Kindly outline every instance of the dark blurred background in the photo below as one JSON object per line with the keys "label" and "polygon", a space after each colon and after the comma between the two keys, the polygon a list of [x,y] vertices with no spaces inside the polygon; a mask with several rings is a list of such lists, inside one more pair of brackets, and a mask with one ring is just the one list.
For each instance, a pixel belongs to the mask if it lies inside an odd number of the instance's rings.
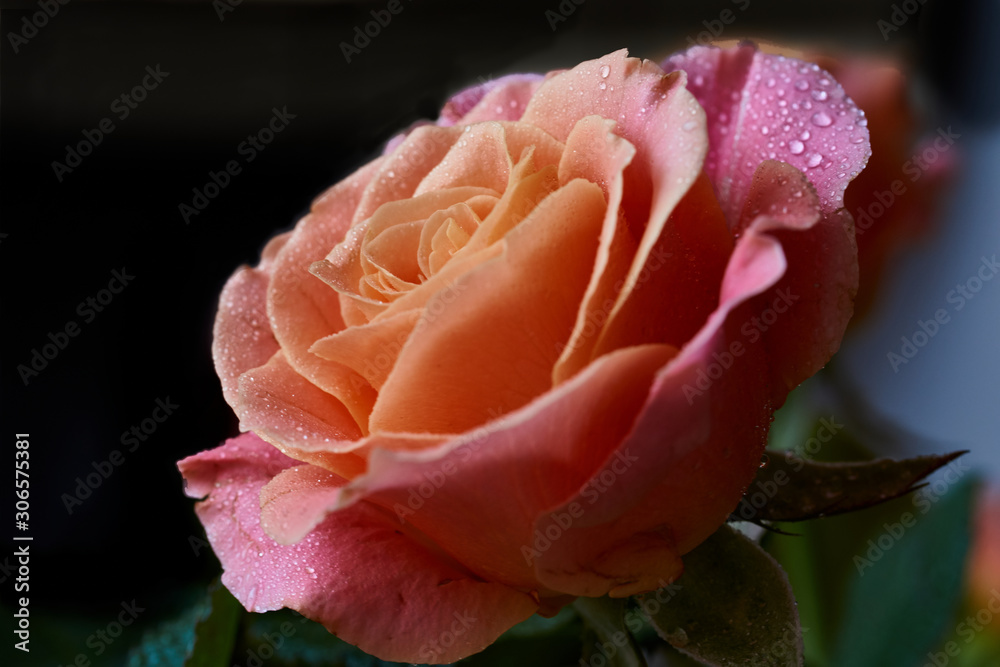
{"label": "dark blurred background", "polygon": [[[903,3],[917,11],[898,26],[891,22],[896,2],[863,0],[808,3],[764,0],[665,2],[554,0],[539,2],[399,1],[400,12],[347,61],[343,49],[389,2],[116,2],[4,2],[0,22],[0,258],[3,452],[13,464],[14,432],[30,432],[31,613],[39,618],[91,617],[77,635],[52,636],[40,621],[33,639],[54,641],[55,659],[69,664],[77,653],[93,654],[83,639],[111,618],[124,600],[144,606],[142,625],[170,615],[183,601],[186,588],[209,581],[220,570],[183,490],[174,462],[237,433],[236,420],[223,400],[210,358],[211,328],[217,296],[227,277],[242,263],[255,263],[266,239],[297,221],[316,195],[371,157],[398,130],[421,118],[433,118],[448,95],[465,86],[513,71],[546,71],[627,46],[633,55],[658,59],[698,41],[755,37],[835,49],[893,54],[911,63],[933,125],[945,118],[987,131],[997,115],[997,3],[958,0]],[[187,222],[180,211],[233,159],[242,170]],[[153,416],[157,398],[179,407],[131,452],[122,434]],[[294,116],[250,162],[243,141],[267,126],[275,108]],[[0,507],[1,566],[14,550],[13,499],[7,482]],[[142,83],[148,68],[167,73],[123,119],[124,101],[114,102]],[[84,498],[66,509],[81,480],[101,468],[114,471]],[[51,339],[66,343],[37,375],[21,376]],[[13,603],[12,572],[0,567],[0,598],[6,611]],[[119,294],[102,293],[116,270],[135,276]],[[67,152],[99,134],[101,139],[78,163]],[[86,300],[113,297],[91,316]],[[79,325],[78,336],[60,338],[69,323]],[[114,132],[94,134],[108,118]],[[117,448],[121,465],[105,463]]]}

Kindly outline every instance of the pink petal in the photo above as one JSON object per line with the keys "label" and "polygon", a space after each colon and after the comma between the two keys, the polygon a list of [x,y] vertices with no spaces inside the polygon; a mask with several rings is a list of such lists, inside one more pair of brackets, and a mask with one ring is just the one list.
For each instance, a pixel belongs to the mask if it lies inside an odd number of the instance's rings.
{"label": "pink petal", "polygon": [[463,125],[486,120],[519,120],[532,96],[543,80],[543,76],[535,74],[513,74],[466,89],[453,96],[444,106],[437,124],[441,126]]}
{"label": "pink petal", "polygon": [[352,451],[362,434],[350,413],[338,399],[315,386],[290,367],[282,352],[277,352],[267,364],[243,374],[240,379],[239,397],[240,409],[238,413],[241,429],[254,432],[289,456],[302,461],[316,464],[344,477],[351,478],[364,471],[365,461]]}
{"label": "pink petal", "polygon": [[[356,225],[372,216],[379,207],[386,203],[411,198],[422,180],[444,157],[462,134],[462,128],[447,128],[430,125],[415,128],[393,151],[382,158],[375,174],[370,180],[359,202],[344,209],[345,213],[353,216],[351,224]],[[333,243],[327,249],[333,248]]]}
{"label": "pink petal", "polygon": [[290,232],[276,236],[268,243],[263,252],[260,264],[256,268],[242,267],[229,278],[220,296],[219,307],[214,323],[212,353],[217,374],[221,382],[225,399],[235,410],[238,406],[238,379],[243,372],[264,364],[279,348],[271,330],[266,309],[266,295],[274,258],[290,237]]}
{"label": "pink petal", "polygon": [[[595,478],[601,489],[597,494],[593,483],[536,525],[539,532],[552,531],[553,515],[565,516],[575,502],[586,509],[535,562],[540,581],[553,588],[576,594],[625,596],[664,585],[677,570],[672,554],[684,554],[705,539],[730,513],[758,466],[773,408],[783,402],[788,390],[829,359],[831,341],[838,342],[849,317],[855,261],[850,232],[837,216],[822,219],[818,199],[805,177],[788,164],[766,161],[760,167],[745,208],[742,232],[722,280],[719,308],[673,362],[659,374],[635,428]],[[617,573],[622,583],[608,589],[608,573]],[[810,301],[787,298],[808,289]],[[746,401],[747,394],[763,400]]]}
{"label": "pink petal", "polygon": [[817,191],[823,212],[829,215],[843,206],[843,194],[847,185],[865,165],[870,154],[869,137],[863,112],[845,95],[842,87],[826,72],[816,65],[789,58],[758,52],[751,43],[730,49],[696,46],[663,62],[664,69],[687,71],[689,88],[707,112],[710,144],[705,168],[715,187],[727,218],[733,226],[738,220],[755,172],[762,161],[768,159],[782,160],[805,172]]}
{"label": "pink petal", "polygon": [[[726,298],[694,339],[658,374],[631,432],[575,495],[539,519],[535,529],[542,534],[558,533],[558,538],[536,556],[534,564],[540,581],[551,587],[574,594],[625,596],[663,586],[680,573],[678,558],[701,542],[725,520],[754,474],[764,447],[772,408],[763,400],[746,401],[747,395],[760,396],[769,392],[765,346],[750,344],[740,329],[752,314],[748,301],[758,294],[767,293],[784,272],[785,264],[780,247],[772,238],[740,238],[724,280]],[[568,526],[559,526],[557,516],[577,515]],[[742,345],[738,355],[732,344]]]}
{"label": "pink petal", "polygon": [[853,222],[849,212],[843,210],[820,217],[816,197],[804,175],[786,163],[765,161],[754,176],[740,225],[755,233],[765,234],[781,243],[787,262],[787,269],[771,294],[756,299],[753,307],[757,313],[784,307],[773,305],[774,299],[779,298],[789,309],[788,315],[779,315],[773,323],[759,328],[768,353],[775,407],[781,405],[787,392],[822,368],[838,348],[853,312],[853,301],[858,285],[858,264]]}
{"label": "pink petal", "polygon": [[308,270],[313,263],[323,259],[334,246],[341,241],[351,221],[351,216],[364,191],[381,164],[380,159],[368,164],[322,195],[314,202],[312,211],[298,223],[290,239],[276,256],[268,296],[268,310],[272,329],[289,365],[297,372],[317,386],[343,402],[361,428],[365,428],[374,392],[360,376],[344,366],[321,358],[309,352],[309,348],[317,340],[342,330],[345,324],[340,315],[340,302],[337,293]]}
{"label": "pink petal", "polygon": [[573,377],[520,410],[450,440],[447,445],[418,452],[374,450],[370,456],[368,472],[344,489],[343,503],[363,498],[381,505],[398,517],[400,525],[411,524],[483,577],[520,587],[539,589],[541,595],[556,593],[539,588],[535,574],[525,554],[535,540],[533,525],[543,512],[559,505],[576,493],[629,431],[655,374],[677,351],[667,346],[641,346],[606,354]]}
{"label": "pink petal", "polygon": [[195,507],[211,543],[224,568],[223,582],[248,610],[260,612],[289,607],[323,624],[328,630],[372,655],[388,661],[450,663],[484,649],[508,628],[530,616],[538,606],[530,596],[500,584],[483,582],[435,555],[398,531],[391,518],[366,503],[359,503],[329,516],[301,542],[287,546],[278,545],[261,529],[258,497],[263,486],[282,470],[295,464],[252,434],[245,434],[214,450],[186,458],[178,464],[188,483],[189,496],[209,496]]}
{"label": "pink petal", "polygon": [[299,542],[328,516],[337,506],[341,488],[347,482],[343,478],[321,467],[305,464],[287,468],[275,476],[260,491],[260,523],[265,532],[279,544],[290,545]]}

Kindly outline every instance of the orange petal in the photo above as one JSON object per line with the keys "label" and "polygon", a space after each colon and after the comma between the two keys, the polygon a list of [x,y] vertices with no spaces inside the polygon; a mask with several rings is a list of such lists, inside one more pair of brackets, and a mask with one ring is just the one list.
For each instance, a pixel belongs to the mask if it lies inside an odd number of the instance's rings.
{"label": "orange petal", "polygon": [[[590,275],[605,206],[599,187],[578,179],[551,195],[505,238],[506,253],[457,279],[455,293],[439,293],[426,305],[429,313],[415,329],[379,395],[369,423],[372,431],[459,433],[519,407],[551,387],[551,371],[560,349],[569,336],[577,307]],[[531,327],[523,327],[522,321],[531,321]]]}

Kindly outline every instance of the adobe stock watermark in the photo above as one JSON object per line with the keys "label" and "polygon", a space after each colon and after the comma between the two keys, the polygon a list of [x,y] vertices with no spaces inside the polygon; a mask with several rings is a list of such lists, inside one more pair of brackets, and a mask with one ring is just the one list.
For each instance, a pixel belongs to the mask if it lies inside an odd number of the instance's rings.
{"label": "adobe stock watermark", "polygon": [[[18,364],[17,370],[25,387],[47,367],[69,345],[70,341],[81,333],[82,329],[76,319],[70,319],[54,333],[49,331],[47,335],[48,341],[30,351],[30,358],[27,363]],[[119,270],[113,270],[107,286],[79,303],[75,311],[83,320],[84,324],[90,324],[135,277],[123,267]]]}
{"label": "adobe stock watermark", "polygon": [[[82,139],[72,146],[66,144],[63,162],[53,161],[51,165],[57,181],[61,183],[65,177],[82,164],[83,159],[91,154],[116,127],[112,117],[108,116],[100,120],[94,128],[82,130]],[[161,70],[159,63],[155,67],[146,66],[145,75],[140,82],[110,102],[110,110],[119,121],[123,121],[147,98],[148,94],[157,88],[170,74]]]}
{"label": "adobe stock watermark", "polygon": [[867,541],[867,549],[863,555],[854,555],[853,562],[859,575],[864,576],[866,570],[872,567],[905,536],[906,531],[916,525],[920,516],[926,515],[937,502],[942,498],[949,488],[963,478],[971,470],[962,457],[951,462],[942,470],[942,474],[912,495],[912,502],[915,512],[903,512],[897,521],[890,523],[883,523],[883,531],[876,537]]}
{"label": "adobe stock watermark", "polygon": [[69,515],[96,491],[125,461],[125,454],[134,452],[155,433],[159,426],[169,418],[180,406],[172,402],[169,396],[163,399],[157,398],[153,409],[149,416],[121,434],[120,441],[125,449],[125,453],[117,449],[112,450],[104,460],[91,462],[92,471],[84,477],[75,478],[76,485],[72,493],[63,493],[60,497]]}
{"label": "adobe stock watermark", "polygon": [[[978,610],[974,615],[970,615],[956,625],[953,633],[963,639],[965,645],[970,644],[980,632],[993,623],[994,619],[1000,614],[1000,590],[994,589],[990,590],[991,596],[985,607]],[[956,657],[961,653],[964,646],[953,640],[949,640],[943,647],[943,651],[927,652],[928,661],[923,667],[945,667]]]}
{"label": "adobe stock watermark", "polygon": [[544,15],[552,31],[556,30],[560,23],[567,21],[570,16],[576,11],[577,7],[584,4],[586,0],[561,0],[555,10],[550,9],[545,11]]}
{"label": "adobe stock watermark", "polygon": [[62,6],[68,4],[70,0],[40,0],[35,5],[40,9],[29,16],[22,16],[19,32],[7,32],[7,38],[16,56],[22,47],[27,44],[29,40],[37,36],[38,32],[48,24],[49,20],[55,17]]}
{"label": "adobe stock watermark", "polygon": [[469,461],[475,452],[479,450],[482,444],[497,427],[496,421],[503,415],[502,411],[496,408],[490,408],[488,412],[489,416],[489,422],[473,431],[471,437],[454,451],[460,456],[458,462],[446,457],[435,470],[423,473],[424,480],[417,485],[408,487],[406,505],[398,502],[394,503],[393,510],[402,525],[406,523],[406,517],[416,514],[424,505],[446,483],[447,479],[457,473],[461,465]]}
{"label": "adobe stock watermark", "polygon": [[243,0],[213,0],[211,4],[220,22],[224,22],[227,13],[233,12],[237,6],[242,4]]}
{"label": "adobe stock watermark", "polygon": [[[781,468],[773,470],[767,478],[759,475],[756,481],[744,494],[745,503],[741,503],[735,515],[739,518],[751,522],[766,504],[777,495],[780,489],[789,483],[791,477]],[[811,460],[821,449],[823,445],[830,442],[837,433],[843,429],[845,425],[838,423],[833,416],[821,419],[819,429],[799,447],[788,451],[795,456],[790,460],[793,474],[801,471],[807,460]]]}
{"label": "adobe stock watermark", "polygon": [[883,37],[884,41],[888,41],[891,33],[898,31],[901,27],[907,23],[909,19],[917,13],[921,6],[925,4],[926,0],[904,0],[900,4],[894,3],[891,6],[892,10],[887,20],[883,19],[877,20],[876,25]]}
{"label": "adobe stock watermark", "polygon": [[135,599],[130,602],[124,601],[120,603],[121,610],[117,614],[116,619],[96,630],[85,640],[85,645],[92,652],[80,652],[64,667],[89,667],[93,664],[100,665],[103,661],[92,662],[92,658],[100,658],[116,640],[123,635],[124,629],[132,625],[145,608],[138,606]]}
{"label": "adobe stock watermark", "polygon": [[708,364],[698,369],[694,383],[685,383],[682,390],[689,405],[693,404],[696,397],[700,397],[735,364],[737,359],[747,352],[748,346],[756,343],[777,321],[780,315],[786,314],[800,297],[786,288],[781,288],[775,291],[775,296],[769,306],[742,324],[740,332],[746,340],[746,344],[740,340],[732,340],[727,349],[713,352],[712,357]]}
{"label": "adobe stock watermark", "polygon": [[[246,667],[261,667],[268,660],[272,658],[285,643],[289,639],[295,635],[297,631],[296,627],[290,621],[284,621],[278,628],[278,632],[268,633],[263,633],[263,640],[254,648],[247,648],[246,659],[242,664]],[[306,623],[309,619],[303,616],[297,621],[300,625]],[[237,664],[232,667],[239,667]]]}
{"label": "adobe stock watermark", "polygon": [[[894,373],[898,373],[901,366],[909,363],[937,334],[943,326],[951,321],[953,314],[943,307],[935,310],[931,317],[916,320],[914,331],[908,336],[901,336],[899,349],[887,351],[887,360]],[[996,254],[990,257],[982,256],[978,269],[973,275],[958,284],[945,295],[945,302],[952,305],[952,311],[956,313],[962,310],[982,289],[984,285],[992,280],[1000,270]]]}
{"label": "adobe stock watermark", "polygon": [[339,45],[346,62],[350,65],[353,57],[358,55],[378,37],[384,29],[388,27],[394,16],[399,15],[405,7],[400,0],[388,0],[384,9],[376,10],[369,10],[372,20],[367,22],[362,26],[354,26],[352,43],[341,41]]}
{"label": "adobe stock watermark", "polygon": [[477,618],[466,611],[461,613],[457,612],[452,613],[454,618],[449,629],[443,631],[438,637],[423,644],[418,651],[418,655],[425,663],[436,664],[439,656],[443,655],[447,649],[454,645],[457,640],[470,628],[477,622]]}
{"label": "adobe stock watermark", "polygon": [[[688,36],[687,39],[689,46],[705,46],[720,38],[726,27],[735,22],[737,15],[731,8],[724,8],[720,12],[717,18],[710,20],[703,20],[702,25],[707,29],[700,32],[694,37]],[[747,11],[751,3],[751,0],[729,0],[732,4],[737,6],[737,9],[741,12]]]}
{"label": "adobe stock watermark", "polygon": [[521,545],[521,553],[528,565],[532,566],[535,559],[542,555],[570,529],[574,523],[586,513],[587,506],[592,506],[599,500],[600,496],[614,486],[619,478],[639,459],[629,453],[628,448],[617,452],[609,465],[592,479],[585,484],[579,495],[588,501],[586,506],[575,500],[565,507],[565,511],[549,513],[549,523],[544,527],[535,528],[533,543]]}
{"label": "adobe stock watermark", "polygon": [[[903,163],[901,170],[911,184],[916,182],[946,153],[951,149],[961,134],[952,130],[952,125],[945,128],[937,128],[937,134],[933,140]],[[898,198],[906,194],[908,187],[904,179],[895,179],[890,184],[889,189],[884,191],[874,190],[868,204],[858,207],[855,216],[855,228],[856,236],[861,236],[897,202]]]}
{"label": "adobe stock watermark", "polygon": [[[231,183],[233,178],[241,173],[244,166],[239,159],[230,159],[218,173],[210,170],[205,183],[201,188],[196,187],[192,188],[193,195],[190,203],[179,203],[178,210],[186,225],[190,223],[192,217],[198,216]],[[247,164],[251,163],[288,125],[297,115],[288,112],[286,105],[280,110],[272,107],[272,115],[264,127],[249,136],[237,146],[237,154]]]}

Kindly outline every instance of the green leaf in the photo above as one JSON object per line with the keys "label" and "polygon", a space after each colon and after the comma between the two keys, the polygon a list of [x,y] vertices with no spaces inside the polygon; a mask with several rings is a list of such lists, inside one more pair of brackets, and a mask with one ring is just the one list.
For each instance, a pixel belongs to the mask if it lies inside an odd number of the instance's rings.
{"label": "green leaf", "polygon": [[606,597],[598,598],[590,598],[580,597],[573,604],[585,622],[583,662],[587,664],[595,664],[597,655],[603,657],[601,663],[613,667],[646,667],[646,662],[631,633],[626,626],[625,617],[627,610],[627,600]]}
{"label": "green leaf", "polygon": [[685,572],[674,584],[678,589],[666,602],[655,606],[650,603],[655,594],[639,596],[639,603],[661,637],[683,652],[710,665],[725,667],[757,664],[800,667],[802,663],[802,635],[794,598],[786,576],[776,561],[756,544],[728,526],[723,526],[714,535],[684,557]]}
{"label": "green leaf", "polygon": [[957,452],[940,456],[922,456],[898,461],[887,459],[863,462],[843,463],[819,463],[800,458],[787,452],[767,452],[767,464],[761,467],[731,518],[755,522],[766,521],[796,521],[840,514],[866,508],[901,496],[918,488],[917,483],[921,480],[966,452]]}
{"label": "green leaf", "polygon": [[154,629],[145,633],[141,643],[129,652],[127,664],[131,667],[153,667],[183,665],[183,667],[228,667],[242,608],[217,579],[209,588],[207,594],[197,603],[175,619],[161,624]]}
{"label": "green leaf", "polygon": [[[962,595],[963,575],[968,549],[975,480],[957,478],[946,493],[936,483],[913,498],[912,508],[883,523],[853,558],[857,573],[850,586],[844,620],[831,664],[838,667],[878,667],[891,664],[923,664],[927,653],[948,630]],[[948,483],[947,475],[939,480]]]}

